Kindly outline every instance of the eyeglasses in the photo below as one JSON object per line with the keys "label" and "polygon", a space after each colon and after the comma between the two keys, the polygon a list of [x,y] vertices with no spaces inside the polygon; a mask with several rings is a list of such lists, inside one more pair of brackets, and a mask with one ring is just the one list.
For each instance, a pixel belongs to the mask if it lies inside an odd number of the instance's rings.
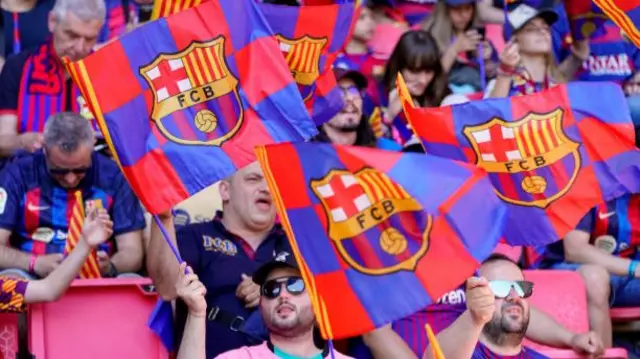
{"label": "eyeglasses", "polygon": [[533,293],[533,288],[534,284],[529,281],[503,281],[498,280],[489,282],[489,287],[497,298],[503,299],[508,297],[512,289],[514,289],[516,294],[521,298],[526,298],[530,297]]}
{"label": "eyeglasses", "polygon": [[262,285],[261,292],[262,296],[268,299],[274,299],[278,297],[281,293],[283,285],[284,284],[288,292],[293,295],[299,295],[303,293],[305,289],[305,285],[303,280],[299,277],[285,277],[283,278],[278,278],[270,280],[266,282]]}
{"label": "eyeglasses", "polygon": [[75,168],[71,169],[65,168],[49,168],[48,170],[51,175],[65,175],[69,173],[72,173],[78,175],[86,174],[90,169],[89,167],[83,167],[79,168]]}
{"label": "eyeglasses", "polygon": [[349,86],[347,87],[342,87],[341,86],[343,99],[352,98],[361,98],[363,97],[363,93],[360,89],[355,86]]}

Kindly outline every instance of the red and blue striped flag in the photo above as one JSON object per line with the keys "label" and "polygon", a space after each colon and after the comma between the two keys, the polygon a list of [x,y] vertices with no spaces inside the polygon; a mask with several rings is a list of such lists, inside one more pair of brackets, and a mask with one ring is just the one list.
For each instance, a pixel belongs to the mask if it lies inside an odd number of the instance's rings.
{"label": "red and blue striped flag", "polygon": [[509,219],[505,240],[511,245],[544,245],[555,241],[577,226],[579,221],[592,207],[627,193],[637,193],[640,189],[640,152],[635,146],[635,135],[626,100],[619,86],[612,83],[570,83],[531,95],[487,100],[437,108],[414,108],[403,80],[399,75],[398,85],[407,119],[422,143],[427,153],[451,159],[475,164],[488,172],[498,196],[509,205]]}
{"label": "red and blue striped flag", "polygon": [[324,338],[337,339],[359,335],[419,311],[462,283],[492,251],[503,234],[506,216],[506,206],[496,195],[485,171],[472,165],[420,154],[392,152],[369,148],[310,143],[289,143],[256,148],[256,152],[311,297],[319,327]]}
{"label": "red and blue striped flag", "polygon": [[291,141],[305,141],[317,133],[316,126],[310,118],[273,35],[254,1],[250,0],[209,1],[197,7],[147,24],[98,50],[85,59],[68,65],[71,75],[82,91],[128,181],[147,209],[152,213],[163,212],[206,187],[232,174],[238,169],[255,160],[253,149],[255,145]]}
{"label": "red and blue striped flag", "polygon": [[613,21],[621,28],[625,36],[637,46],[640,47],[640,32],[637,25],[640,24],[640,0],[593,0],[594,3]]}

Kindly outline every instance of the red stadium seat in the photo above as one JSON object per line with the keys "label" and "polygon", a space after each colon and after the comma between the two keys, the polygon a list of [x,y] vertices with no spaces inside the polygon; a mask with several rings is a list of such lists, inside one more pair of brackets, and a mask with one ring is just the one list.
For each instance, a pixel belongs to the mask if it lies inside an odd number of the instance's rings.
{"label": "red stadium seat", "polygon": [[30,349],[35,358],[59,359],[77,357],[96,359],[131,358],[142,359],[167,359],[168,355],[160,341],[147,327],[147,322],[157,300],[157,295],[145,290],[151,283],[150,279],[117,279],[77,280],[63,297],[55,303],[32,305],[29,310]]}
{"label": "red stadium seat", "polygon": [[18,314],[5,313],[0,315],[0,358],[16,358],[16,354],[18,349]]}
{"label": "red stadium seat", "polygon": [[[530,300],[531,305],[547,313],[570,330],[577,332],[585,332],[589,330],[586,293],[585,285],[581,277],[578,273],[571,271],[540,270],[525,271],[525,277],[534,283],[534,293]],[[583,357],[572,350],[565,350],[549,347],[527,340],[526,345],[552,358],[566,359]],[[627,350],[619,348],[614,348],[606,351],[604,358],[618,358],[623,359],[628,357]]]}
{"label": "red stadium seat", "polygon": [[612,308],[610,311],[610,316],[614,322],[625,322],[640,321],[640,307],[630,307],[626,308]]}

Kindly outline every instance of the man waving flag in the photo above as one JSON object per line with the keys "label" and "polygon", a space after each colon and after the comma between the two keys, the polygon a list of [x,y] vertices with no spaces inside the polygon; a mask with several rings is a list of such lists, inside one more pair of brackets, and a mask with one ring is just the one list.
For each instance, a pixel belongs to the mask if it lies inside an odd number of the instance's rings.
{"label": "man waving flag", "polygon": [[230,175],[238,169],[255,160],[253,149],[255,145],[289,141],[304,141],[315,135],[317,131],[305,108],[296,85],[282,56],[278,44],[253,0],[211,1],[200,6],[147,24],[102,48],[83,60],[69,65],[70,73],[81,89],[97,119],[111,149],[133,189],[152,214],[164,211],[206,187]]}

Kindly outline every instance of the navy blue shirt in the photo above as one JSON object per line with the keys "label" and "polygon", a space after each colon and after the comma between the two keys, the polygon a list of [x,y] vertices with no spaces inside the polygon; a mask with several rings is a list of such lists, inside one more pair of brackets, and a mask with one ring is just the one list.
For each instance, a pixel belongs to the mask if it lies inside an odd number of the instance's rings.
{"label": "navy blue shirt", "polygon": [[[39,0],[34,7],[29,11],[17,14],[17,24],[14,21],[14,14],[3,10],[2,11],[4,46],[3,52],[6,57],[18,53],[14,50],[22,51],[34,48],[44,42],[49,34],[48,23],[48,17],[50,12],[55,4],[55,0]],[[14,33],[14,27],[16,24],[18,28],[18,37]]]}
{"label": "navy blue shirt", "polygon": [[[11,242],[12,246],[34,254],[63,253],[67,237],[69,220],[75,200],[74,195],[76,189],[68,190],[62,187],[49,175],[44,154],[40,151],[31,155],[27,155],[10,162],[0,173],[0,227],[12,232]],[[114,236],[143,229],[145,225],[144,215],[139,201],[124,178],[115,162],[102,155],[93,153],[91,167],[81,182],[78,189],[82,191],[85,208],[99,205],[108,210],[114,225]]]}
{"label": "navy blue shirt", "polygon": [[[255,252],[243,239],[227,231],[221,220],[222,213],[218,212],[215,219],[209,222],[191,224],[180,228],[177,232],[177,242],[181,256],[193,269],[207,289],[207,310],[218,307],[226,313],[246,319],[252,314],[260,314],[254,309],[247,309],[244,302],[236,296],[235,292],[241,281],[241,277],[243,273],[250,276],[263,264],[271,261],[275,256],[284,252],[293,255],[286,236],[280,226],[276,225],[270,234],[258,247]],[[259,344],[251,341],[248,335],[240,332],[231,330],[228,323],[207,320],[206,335],[206,358],[212,358],[224,352],[244,346]],[[178,324],[177,343],[180,343],[187,312],[185,305],[178,300],[176,312]]]}

